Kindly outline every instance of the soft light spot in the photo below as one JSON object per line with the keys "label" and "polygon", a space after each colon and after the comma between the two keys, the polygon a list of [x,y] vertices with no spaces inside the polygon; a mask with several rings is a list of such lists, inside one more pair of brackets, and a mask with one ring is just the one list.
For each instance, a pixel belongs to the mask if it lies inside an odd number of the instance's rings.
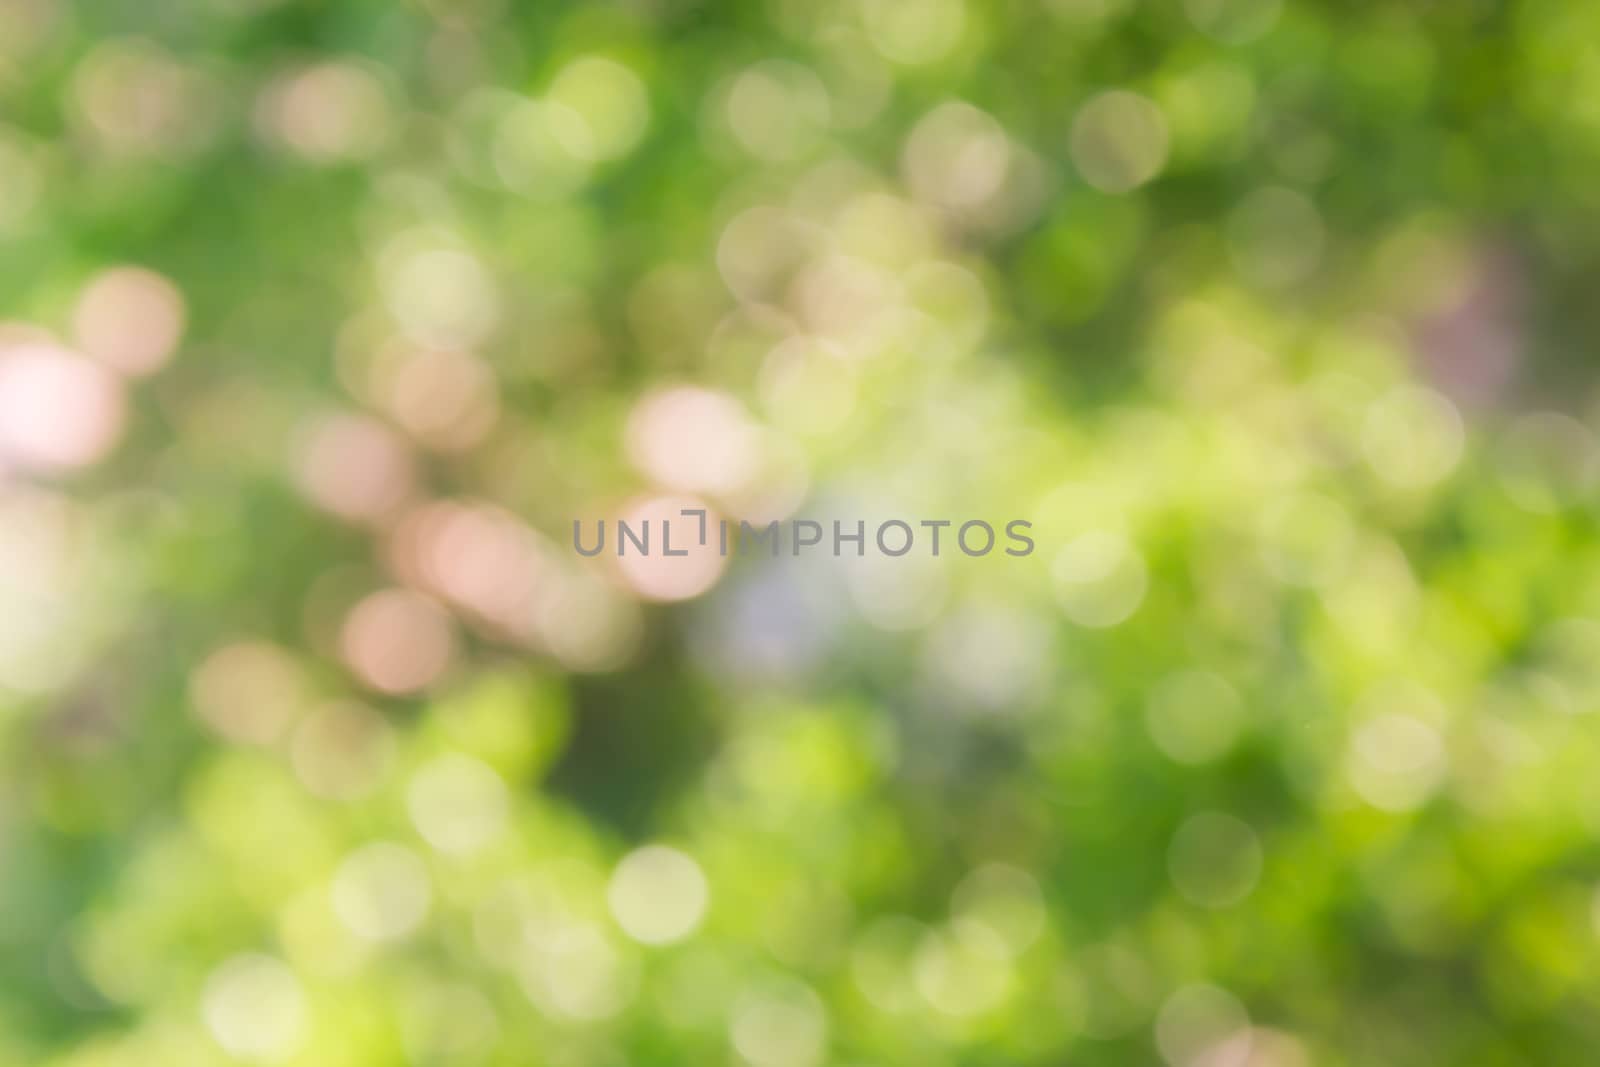
{"label": "soft light spot", "polygon": [[742,300],[760,304],[777,300],[803,264],[819,237],[798,220],[775,207],[757,206],[737,215],[724,228],[717,243],[716,258],[719,272],[730,291]]}
{"label": "soft light spot", "polygon": [[73,315],[74,336],[81,350],[122,374],[135,378],[151,374],[166,364],[174,354],[185,328],[186,312],[182,294],[166,277],[144,268],[127,266],[114,268],[97,275],[80,294]]}
{"label": "soft light spot", "polygon": [[482,762],[460,754],[452,754],[437,758],[416,773],[407,791],[407,805],[413,822],[424,838],[439,851],[452,854],[466,854],[477,851],[494,841],[504,830],[509,817],[509,798],[504,782],[495,771]]}
{"label": "soft light spot", "polygon": [[397,695],[417,692],[436,680],[448,665],[455,651],[455,637],[449,616],[432,601],[408,590],[388,589],[371,594],[355,606],[345,620],[341,633],[341,650],[348,667],[367,685],[381,692]]}
{"label": "soft light spot", "polygon": [[0,690],[41,693],[63,685],[82,669],[94,654],[83,646],[84,614],[93,612],[96,599],[91,595],[99,568],[90,565],[95,551],[92,529],[80,507],[65,496],[23,484],[0,488],[0,602],[6,606],[0,613]]}
{"label": "soft light spot", "polygon": [[1549,514],[1588,500],[1600,480],[1600,443],[1591,429],[1570,416],[1552,411],[1521,416],[1508,427],[1491,454],[1500,485],[1514,504],[1530,512]]}
{"label": "soft light spot", "polygon": [[1093,628],[1112,627],[1131,616],[1141,603],[1147,590],[1148,580],[1144,559],[1124,535],[1107,531],[1091,531],[1080,536],[1063,547],[1051,567],[1057,601],[1068,618],[1080,625]]}
{"label": "soft light spot", "polygon": [[805,500],[811,484],[810,466],[805,451],[789,437],[763,428],[757,435],[753,456],[754,470],[748,482],[737,490],[720,496],[731,523],[740,519],[759,525],[792,517]]}
{"label": "soft light spot", "polygon": [[408,582],[434,591],[508,633],[525,637],[532,632],[535,605],[551,574],[535,533],[512,514],[488,506],[439,501],[414,509],[395,527],[390,546],[391,560]]}
{"label": "soft light spot", "polygon": [[[1312,1060],[1303,1043],[1292,1035],[1278,1030],[1261,1027],[1252,1027],[1236,1036],[1224,1045],[1224,1049],[1230,1044],[1245,1049],[1244,1058],[1238,1062],[1238,1067],[1312,1067]],[[1233,1067],[1232,1062],[1225,1060],[1216,1067]]]}
{"label": "soft light spot", "polygon": [[281,648],[265,642],[239,642],[216,650],[195,670],[190,681],[190,693],[197,715],[221,736],[238,743],[265,745],[275,742],[290,722],[300,714],[309,686],[295,658]]}
{"label": "soft light spot", "polygon": [[387,143],[393,124],[392,108],[383,81],[364,66],[352,61],[330,61],[317,63],[280,77],[266,90],[258,106],[257,121],[268,135],[310,163],[329,164],[370,158]]}
{"label": "soft light spot", "polygon": [[1370,408],[1362,436],[1363,450],[1368,463],[1381,479],[1399,488],[1424,488],[1442,481],[1457,466],[1463,453],[1465,433],[1461,416],[1448,399],[1432,390],[1416,386],[1400,386],[1383,395]]}
{"label": "soft light spot", "polygon": [[1011,144],[1003,127],[990,115],[964,102],[951,100],[933,109],[918,122],[908,137],[901,158],[902,171],[913,194],[923,202],[949,209],[971,209],[983,205],[1002,189],[1011,162]]}
{"label": "soft light spot", "polygon": [[195,68],[185,66],[153,41],[139,38],[117,38],[101,41],[81,60],[73,71],[70,96],[79,126],[97,148],[112,155],[145,157],[189,151],[202,143],[214,126],[217,87]]}
{"label": "soft light spot", "polygon": [[307,718],[295,731],[290,744],[291,765],[300,781],[312,794],[332,799],[351,799],[366,794],[380,782],[393,758],[395,744],[392,731],[382,716],[367,706],[351,702],[340,702],[322,708]]}
{"label": "soft light spot", "polygon": [[331,897],[335,913],[352,932],[363,938],[374,941],[398,940],[414,932],[426,918],[430,907],[431,889],[427,868],[414,851],[393,843],[379,842],[362,847],[342,862],[333,879]]}
{"label": "soft light spot", "polygon": [[[953,698],[957,705],[973,710],[996,711],[1007,709],[1045,690],[1053,644],[1052,627],[1040,616],[995,604],[977,604],[963,607],[938,626],[925,645],[925,672],[938,695],[935,700]],[[936,578],[927,594],[933,604],[941,603],[947,582]],[[869,571],[883,574],[902,561],[880,557]],[[852,585],[852,594],[861,597],[861,585]],[[922,573],[937,573],[936,564]],[[863,611],[870,620],[877,612]]]}
{"label": "soft light spot", "polygon": [[945,929],[930,932],[919,945],[912,966],[914,982],[918,992],[930,1006],[943,1015],[961,1018],[985,1013],[999,1006],[1011,991],[1013,974],[1009,948],[999,935],[985,925],[958,920]]}
{"label": "soft light spot", "polygon": [[[699,517],[682,515],[683,509],[707,507],[702,501],[686,497],[650,497],[639,500],[623,510],[607,548],[615,552],[623,523],[637,536],[643,537],[648,523],[649,555],[639,552],[630,540],[616,562],[626,583],[641,597],[661,601],[687,600],[702,594],[714,585],[727,567],[728,557],[721,555],[719,543],[719,514],[707,509],[705,543],[699,541]],[[664,554],[669,540],[673,555]]]}
{"label": "soft light spot", "polygon": [[493,280],[479,258],[460,248],[432,246],[420,238],[401,238],[384,256],[381,278],[390,311],[409,337],[423,344],[446,348],[471,348],[485,340],[499,323],[499,300]]}
{"label": "soft light spot", "polygon": [[581,1020],[598,1020],[613,1017],[625,1007],[634,994],[637,978],[627,959],[592,924],[576,923],[563,926],[526,957],[521,966],[522,984],[529,999],[543,1010],[554,1015]]}
{"label": "soft light spot", "polygon": [[837,348],[815,338],[793,337],[781,342],[769,352],[761,367],[759,386],[765,409],[776,423],[789,431],[811,437],[824,437],[838,430],[848,422],[856,401],[857,377],[853,366],[846,362]]}
{"label": "soft light spot", "polygon": [[292,970],[276,958],[259,954],[245,954],[233,957],[210,974],[202,995],[202,1011],[207,1027],[221,1046],[231,1055],[254,1062],[282,1062],[295,1053],[302,1044],[307,1026],[307,1009],[301,987]]}
{"label": "soft light spot", "polygon": [[729,127],[741,145],[754,156],[764,160],[780,162],[798,158],[811,149],[825,132],[830,115],[829,99],[826,88],[813,72],[804,66],[784,60],[765,60],[747,69],[735,79],[729,91],[726,105]]}
{"label": "soft light spot", "polygon": [[635,467],[652,478],[663,488],[689,492],[727,493],[743,487],[753,473],[756,432],[742,405],[729,394],[699,387],[681,386],[652,392],[637,402],[629,416],[626,429],[627,452]]}
{"label": "soft light spot", "polygon": [[564,66],[552,83],[546,99],[552,104],[563,108],[581,124],[582,136],[562,135],[571,125],[557,125],[556,133],[566,149],[579,159],[598,161],[617,159],[630,153],[643,137],[650,119],[649,97],[645,85],[633,71],[617,61],[600,56],[583,56]]}
{"label": "soft light spot", "polygon": [[301,434],[293,467],[298,487],[314,505],[349,522],[369,522],[383,519],[397,510],[414,489],[415,475],[413,460],[403,441],[383,423],[366,415],[342,414],[327,415],[311,422]]}
{"label": "soft light spot", "polygon": [[95,464],[111,451],[122,434],[126,417],[124,395],[120,382],[101,366],[61,347],[40,343],[29,343],[0,350],[0,457],[24,467],[50,472],[67,471]]}
{"label": "soft light spot", "polygon": [[585,571],[554,572],[535,600],[533,624],[544,647],[568,669],[580,672],[600,672],[623,666],[638,645],[641,628],[640,611],[633,599],[615,585]]}
{"label": "soft light spot", "polygon": [[934,63],[950,54],[959,42],[966,27],[967,15],[964,0],[864,0],[863,9],[866,30],[873,45],[886,58],[906,66],[919,66]]}
{"label": "soft light spot", "polygon": [[842,190],[838,195],[849,199],[836,211],[829,228],[833,241],[846,253],[876,264],[902,269],[910,269],[927,262],[935,252],[937,244],[932,221],[919,205],[908,199],[871,189],[852,196]]}
{"label": "soft light spot", "polygon": [[790,297],[797,315],[813,333],[839,342],[853,352],[869,352],[884,341],[886,332],[900,325],[895,316],[903,307],[903,285],[901,279],[859,258],[831,253],[812,261],[796,277]]}
{"label": "soft light spot", "polygon": [[1019,954],[1034,944],[1046,930],[1047,918],[1042,890],[1034,877],[1022,869],[1002,863],[990,863],[976,869],[959,884],[952,897],[952,913],[961,920],[978,924],[995,935],[1011,955]]}
{"label": "soft light spot", "polygon": [[569,195],[588,179],[595,153],[589,128],[580,115],[569,108],[545,101],[521,99],[506,109],[496,124],[491,149],[493,168],[500,181],[514,191],[539,200],[555,200]]}
{"label": "soft light spot", "polygon": [[1165,1001],[1158,1015],[1155,1028],[1156,1043],[1163,1058],[1171,1067],[1247,1067],[1250,1061],[1251,1034],[1248,1013],[1238,998],[1218,987],[1202,984],[1181,987]]}
{"label": "soft light spot", "polygon": [[1446,769],[1446,753],[1438,731],[1420,718],[1402,713],[1381,715],[1362,725],[1353,738],[1347,761],[1347,770],[1353,787],[1363,800],[1380,809],[1398,812],[1412,810],[1422,805],[1441,781]]}
{"label": "soft light spot", "polygon": [[746,993],[735,1006],[729,1029],[730,1040],[737,1051],[752,1067],[815,1067],[823,1061],[827,1042],[827,1020],[822,1002],[810,988],[796,981],[781,981],[757,992]]}
{"label": "soft light spot", "polygon": [[403,346],[383,352],[373,369],[373,391],[393,419],[416,440],[429,448],[446,452],[462,451],[478,444],[493,427],[499,414],[498,386],[494,374],[483,360],[464,352],[438,349],[415,349]]}
{"label": "soft light spot", "polygon": [[1236,690],[1222,678],[1212,673],[1196,671],[1169,677],[1154,687],[1146,703],[1145,723],[1152,739],[1165,755],[1181,764],[1202,764],[1218,759],[1231,749],[1244,726],[1244,708]]}
{"label": "soft light spot", "polygon": [[690,856],[669,847],[652,844],[628,854],[618,865],[609,883],[607,897],[611,912],[625,932],[636,940],[647,944],[658,945],[679,941],[690,935],[703,919],[708,903],[708,886],[700,867]]}
{"label": "soft light spot", "polygon": [[1070,147],[1073,162],[1086,182],[1099,191],[1115,194],[1128,192],[1152,180],[1165,166],[1169,147],[1168,126],[1160,109],[1145,96],[1126,90],[1111,90],[1092,98],[1076,114],[1071,128]]}

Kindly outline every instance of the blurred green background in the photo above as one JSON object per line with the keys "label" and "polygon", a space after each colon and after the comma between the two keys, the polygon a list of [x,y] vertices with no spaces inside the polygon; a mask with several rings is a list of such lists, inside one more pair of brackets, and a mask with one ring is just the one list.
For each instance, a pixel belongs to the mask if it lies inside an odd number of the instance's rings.
{"label": "blurred green background", "polygon": [[[1591,1065],[1600,1042],[1600,545],[1599,541],[1600,7],[1582,0],[1319,3],[1283,0],[0,0],[0,1065],[22,1067],[532,1065],[1382,1067]],[[572,519],[660,516],[688,504],[734,520],[1030,519],[1032,556],[580,558],[570,545]]]}

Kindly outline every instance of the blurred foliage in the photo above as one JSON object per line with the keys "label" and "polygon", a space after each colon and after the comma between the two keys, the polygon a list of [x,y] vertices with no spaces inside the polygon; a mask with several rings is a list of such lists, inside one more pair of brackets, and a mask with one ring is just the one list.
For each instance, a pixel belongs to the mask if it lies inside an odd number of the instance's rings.
{"label": "blurred foliage", "polygon": [[[1175,1067],[1588,1065],[1600,1043],[1600,572],[1593,341],[1600,328],[1600,7],[1577,0],[1321,3],[1304,0],[641,0],[583,3],[500,0],[0,0],[0,1066],[740,1063],[753,1066],[1167,1063]],[[734,518],[1032,520],[1035,554],[584,561],[569,549],[570,524],[693,502]]]}

